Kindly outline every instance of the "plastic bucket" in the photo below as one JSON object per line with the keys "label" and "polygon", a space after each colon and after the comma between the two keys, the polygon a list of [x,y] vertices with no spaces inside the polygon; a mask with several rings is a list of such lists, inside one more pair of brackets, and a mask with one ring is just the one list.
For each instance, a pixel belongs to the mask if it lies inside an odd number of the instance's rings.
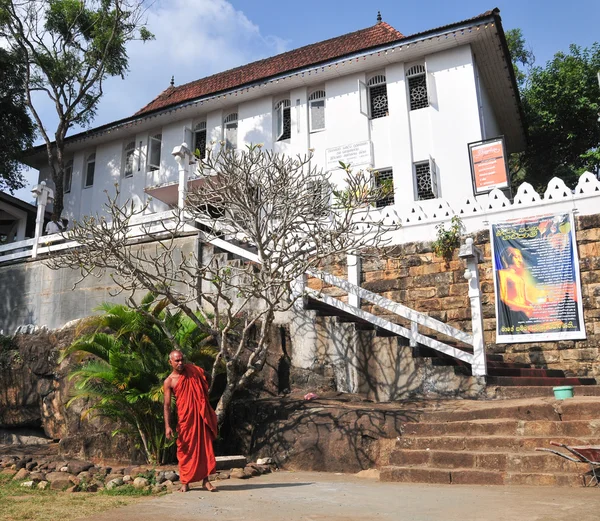
{"label": "plastic bucket", "polygon": [[557,400],[567,399],[568,398],[572,398],[573,396],[573,386],[560,386],[558,387],[553,387],[554,395]]}

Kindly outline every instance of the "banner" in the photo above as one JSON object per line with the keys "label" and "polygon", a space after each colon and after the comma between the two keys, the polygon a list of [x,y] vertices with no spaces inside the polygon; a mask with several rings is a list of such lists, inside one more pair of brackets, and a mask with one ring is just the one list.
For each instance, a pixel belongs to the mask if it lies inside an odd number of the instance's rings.
{"label": "banner", "polygon": [[583,315],[579,269],[573,217],[570,213],[536,217],[491,224],[491,237],[497,320],[496,343],[507,343],[580,339],[586,338]]}

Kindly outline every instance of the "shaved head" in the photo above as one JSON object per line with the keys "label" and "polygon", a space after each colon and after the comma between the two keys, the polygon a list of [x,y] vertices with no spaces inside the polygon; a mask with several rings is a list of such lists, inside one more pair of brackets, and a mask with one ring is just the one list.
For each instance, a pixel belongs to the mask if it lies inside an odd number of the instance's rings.
{"label": "shaved head", "polygon": [[175,349],[177,350],[172,350],[169,355],[169,359],[172,360],[173,360],[174,356],[177,354],[181,355],[182,359],[184,355],[183,355],[182,351]]}

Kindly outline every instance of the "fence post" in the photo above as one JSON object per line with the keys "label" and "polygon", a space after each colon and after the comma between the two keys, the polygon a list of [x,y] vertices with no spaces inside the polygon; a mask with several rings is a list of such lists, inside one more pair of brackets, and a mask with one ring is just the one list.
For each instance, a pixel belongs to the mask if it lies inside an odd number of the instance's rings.
{"label": "fence post", "polygon": [[32,190],[32,194],[37,202],[37,209],[34,242],[32,248],[32,254],[31,256],[34,260],[37,256],[38,244],[43,233],[43,229],[46,206],[54,201],[54,194],[52,189],[47,186],[45,181],[42,182],[34,186]]}
{"label": "fence post", "polygon": [[478,270],[478,265],[483,259],[483,253],[473,243],[473,238],[467,238],[464,244],[460,246],[459,257],[465,259],[467,266],[464,273],[464,278],[469,282],[469,289],[468,294],[470,302],[472,321],[473,349],[473,357],[472,372],[473,376],[483,376],[487,375],[487,365],[485,353],[484,330],[481,300],[481,294]]}
{"label": "fence post", "polygon": [[[360,288],[361,266],[361,259],[359,255],[349,254],[347,256],[347,260],[348,282]],[[348,304],[357,308],[360,308],[361,304],[361,300],[359,296],[348,292]]]}
{"label": "fence post", "polygon": [[304,309],[304,295],[307,283],[308,277],[306,273],[301,275],[294,280],[291,285],[291,290],[293,302],[295,309],[300,310]]}
{"label": "fence post", "polygon": [[172,154],[178,164],[179,181],[178,188],[178,209],[183,211],[185,204],[185,200],[187,191],[189,159],[191,156],[191,152],[186,142],[174,147]]}

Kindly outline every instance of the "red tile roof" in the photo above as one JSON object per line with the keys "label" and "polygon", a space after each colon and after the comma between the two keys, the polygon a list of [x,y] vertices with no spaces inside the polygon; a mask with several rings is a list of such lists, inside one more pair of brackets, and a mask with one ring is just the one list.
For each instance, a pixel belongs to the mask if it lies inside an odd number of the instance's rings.
{"label": "red tile roof", "polygon": [[405,36],[383,21],[373,26],[337,37],[290,51],[245,65],[176,87],[172,86],[163,91],[159,96],[135,114],[135,116],[141,115],[208,95],[231,89],[246,84],[304,67],[323,62],[359,51],[399,40]]}

